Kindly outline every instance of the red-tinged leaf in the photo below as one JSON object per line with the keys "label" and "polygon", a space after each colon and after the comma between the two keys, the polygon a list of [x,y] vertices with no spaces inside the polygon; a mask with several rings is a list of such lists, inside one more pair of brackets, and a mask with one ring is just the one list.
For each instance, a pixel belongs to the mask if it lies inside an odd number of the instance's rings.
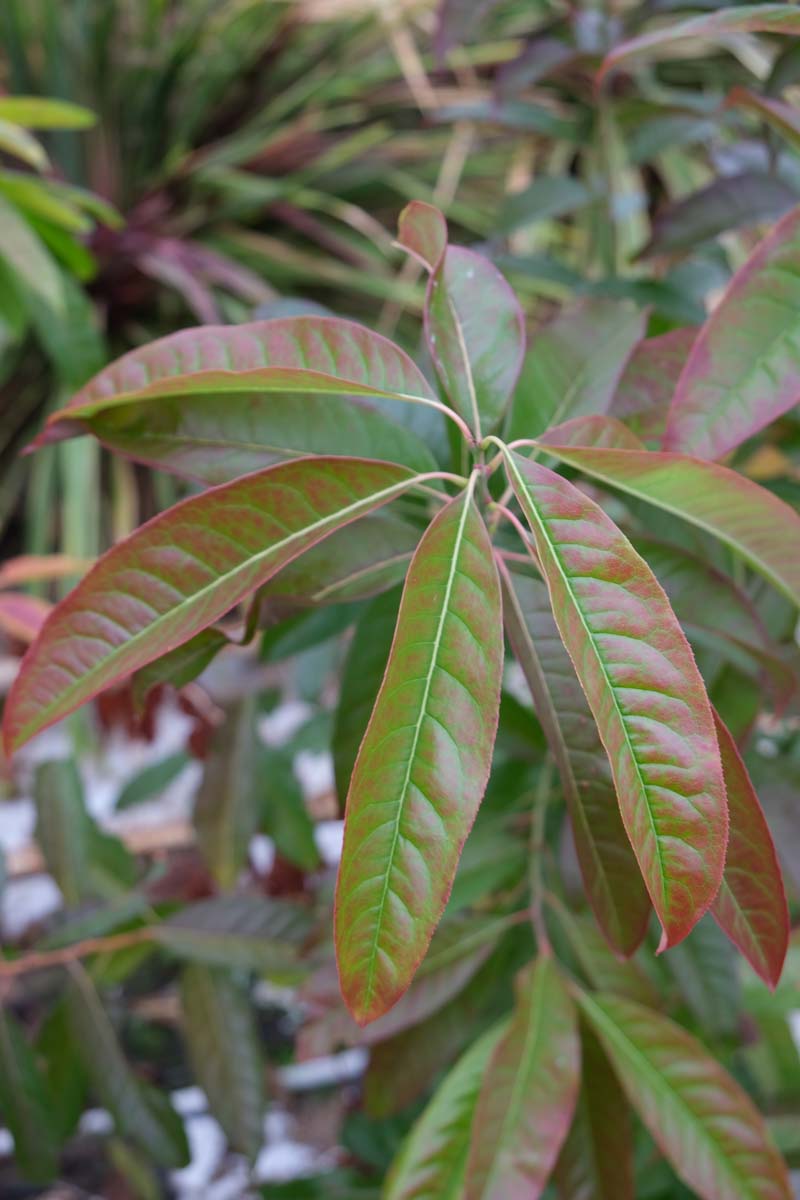
{"label": "red-tinged leaf", "polygon": [[502,569],[504,617],[509,640],[528,682],[537,712],[559,772],[587,897],[600,927],[616,952],[631,955],[643,939],[652,908],[622,821],[610,766],[593,716],[554,621],[545,584],[534,578]]}
{"label": "red-tinged leaf", "polygon": [[9,559],[0,566],[0,588],[15,586],[24,583],[62,579],[66,577],[82,575],[92,565],[90,560],[59,554],[41,556],[33,555],[24,555]]}
{"label": "red-tinged leaf", "polygon": [[504,1031],[503,1025],[488,1030],[459,1060],[445,1078],[406,1139],[387,1179],[384,1200],[459,1200],[463,1193],[475,1106],[488,1064]]}
{"label": "red-tinged leaf", "polygon": [[768,826],[746,768],[730,733],[720,719],[716,716],[717,732],[727,792],[730,817],[730,831],[725,870],[719,892],[711,908],[712,914],[720,926],[746,957],[756,972],[773,988],[778,983],[788,947],[790,929],[788,909],[781,871]]}
{"label": "red-tinged leaf", "polygon": [[663,435],[669,407],[678,380],[698,331],[691,328],[681,328],[640,342],[629,360],[620,380],[609,409],[609,414],[625,422],[637,436],[644,440],[660,440]]}
{"label": "red-tinged leaf", "polygon": [[179,646],[210,625],[299,554],[336,529],[394,499],[416,481],[406,469],[366,460],[320,458],[282,464],[186,500],[152,520],[103,556],[76,589],[54,611],[26,657],[6,704],[4,731],[8,753],[112,683]]}
{"label": "red-tinged leaf", "polygon": [[554,1177],[560,1200],[635,1200],[633,1129],[630,1112],[625,1095],[597,1039],[588,1027],[581,1022],[581,1089],[571,1129],[555,1168]]}
{"label": "red-tinged leaf", "polygon": [[590,913],[574,913],[555,897],[549,896],[547,904],[549,926],[555,919],[559,931],[568,943],[583,977],[594,990],[615,994],[631,999],[650,1007],[659,1008],[661,1003],[658,989],[635,959],[620,959],[610,948],[598,931],[596,924]]}
{"label": "red-tinged leaf", "polygon": [[777,99],[755,93],[741,86],[735,86],[728,95],[725,106],[739,108],[751,111],[770,127],[778,132],[795,150],[800,149],[800,111],[793,105]]}
{"label": "red-tinged leaf", "polygon": [[382,396],[404,400],[435,401],[430,385],[410,358],[386,338],[352,322],[321,316],[298,316],[236,326],[202,327],[176,333],[125,355],[95,376],[67,405],[52,415],[37,445],[85,432],[82,423],[101,415],[108,420],[111,410],[151,400],[146,421],[158,410],[158,402],[172,396],[187,397],[216,396],[220,408],[231,402],[222,398],[238,393],[253,396],[259,393]]}
{"label": "red-tinged leaf", "polygon": [[653,223],[652,236],[642,254],[648,256],[667,254],[686,250],[729,231],[770,222],[780,217],[797,204],[798,193],[780,179],[764,171],[744,171],[736,175],[722,177],[659,210]]}
{"label": "red-tinged leaf", "polygon": [[346,809],[344,846],[337,887],[336,918],[337,953],[343,996],[360,1024],[376,1019],[396,1002],[408,986],[422,958],[448,898],[463,843],[474,820],[488,778],[498,717],[503,655],[500,592],[488,534],[473,501],[471,486],[442,510],[423,537],[408,571],[390,658],[353,773]]}
{"label": "red-tinged leaf", "polygon": [[52,609],[52,605],[40,598],[26,593],[8,591],[0,593],[0,631],[8,636],[26,644],[35,640]]}
{"label": "red-tinged leaf", "polygon": [[597,76],[601,80],[612,70],[625,63],[655,55],[661,57],[663,51],[668,56],[681,50],[681,44],[690,39],[723,40],[733,34],[764,32],[796,36],[800,31],[800,10],[792,4],[754,4],[745,6],[724,7],[687,20],[675,22],[619,44],[606,57]]}
{"label": "red-tinged leaf", "polygon": [[543,1191],[569,1129],[577,1100],[580,1072],[580,1046],[575,1009],[569,993],[552,959],[542,957],[522,976],[512,1020],[486,1068],[475,1112],[463,1200],[537,1200]]}
{"label": "red-tinged leaf", "polygon": [[551,427],[537,437],[536,442],[546,447],[551,443],[557,446],[595,447],[610,449],[622,449],[645,450],[644,445],[630,428],[615,417],[603,415],[585,415],[570,419],[562,424]]}
{"label": "red-tinged leaf", "polygon": [[468,422],[476,436],[498,424],[511,398],[523,359],[525,341],[524,318],[515,294],[498,270],[485,257],[462,247],[446,247],[446,226],[440,213],[430,205],[414,202],[405,209],[399,228],[400,243],[430,270],[425,309],[425,330],[431,356],[451,404]]}
{"label": "red-tinged leaf", "polygon": [[713,459],[723,456],[800,401],[800,208],[796,208],[779,223],[734,276],[724,296],[700,332],[679,381],[669,413],[664,448]]}
{"label": "red-tinged leaf", "polygon": [[[711,708],[690,649],[664,593],[648,566],[602,509],[561,476],[510,452],[505,453],[509,477],[533,533],[555,620],[595,718],[610,761],[623,820],[651,899],[664,929],[660,950],[680,942],[709,907],[722,878],[727,832],[727,807]],[[633,454],[629,451],[584,451],[588,453]]]}
{"label": "red-tinged leaf", "polygon": [[579,992],[579,1005],[601,1042],[630,1101],[679,1176],[704,1200],[791,1200],[792,1193],[785,1166],[770,1139],[763,1120],[744,1091],[691,1035],[668,1019],[633,1002],[612,996],[591,997]]}
{"label": "red-tinged leaf", "polygon": [[787,504],[757,484],[725,467],[678,454],[620,449],[585,448],[557,445],[547,442],[547,453],[605,483],[651,503],[701,528],[729,546],[795,604],[800,603],[800,557],[786,552],[787,545],[797,544],[800,534],[800,516]]}

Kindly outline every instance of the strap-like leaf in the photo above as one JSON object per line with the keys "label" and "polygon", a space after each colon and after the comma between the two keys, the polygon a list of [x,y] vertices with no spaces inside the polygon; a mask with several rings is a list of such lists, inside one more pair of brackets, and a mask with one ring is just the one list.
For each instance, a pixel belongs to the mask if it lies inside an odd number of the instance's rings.
{"label": "strap-like leaf", "polygon": [[630,1001],[608,996],[594,998],[579,993],[579,1004],[603,1045],[629,1099],[678,1175],[704,1200],[790,1200],[792,1193],[785,1167],[770,1140],[764,1123],[748,1096],[695,1039],[670,1020]]}
{"label": "strap-like leaf", "polygon": [[403,994],[424,955],[449,894],[461,850],[480,803],[488,777],[497,724],[503,653],[499,586],[488,535],[474,502],[471,486],[439,513],[420,543],[408,572],[390,659],[355,766],[347,802],[343,853],[337,888],[337,951],[343,994],[355,1018],[362,1024],[381,1016]]}
{"label": "strap-like leaf", "polygon": [[232,1149],[240,1151],[253,1162],[263,1144],[264,1068],[261,1061],[259,1041],[249,997],[244,988],[233,980],[229,972],[216,968],[194,965],[184,968],[181,978],[181,998],[184,1031],[190,1060],[195,1076],[206,1094],[212,1113],[219,1121]]}
{"label": "strap-like leaf", "polygon": [[730,830],[725,870],[721,886],[711,911],[720,926],[744,954],[755,970],[773,988],[778,982],[787,950],[790,931],[789,917],[782,875],[770,832],[748,774],[731,734],[715,713],[718,738],[727,792],[730,818]]}
{"label": "strap-like leaf", "polygon": [[536,1200],[541,1195],[569,1130],[578,1095],[580,1070],[580,1047],[576,1013],[569,993],[551,958],[541,958],[523,975],[512,1020],[486,1068],[476,1108],[464,1194],[465,1200]]}
{"label": "strap-like leaf", "polygon": [[399,241],[431,271],[425,305],[425,330],[431,356],[453,407],[467,420],[476,436],[498,424],[511,397],[521,365],[525,340],[523,315],[515,295],[499,271],[485,257],[465,248],[447,246],[447,230],[441,213],[429,205],[415,200],[400,214]]}
{"label": "strap-like leaf", "polygon": [[687,195],[664,206],[653,220],[651,238],[642,253],[650,257],[687,250],[730,231],[752,227],[781,217],[797,204],[798,192],[776,175],[763,171],[749,170],[714,179],[708,184]]}
{"label": "strap-like leaf", "polygon": [[577,854],[589,902],[604,933],[615,950],[625,955],[631,955],[644,937],[651,907],[620,813],[608,758],[598,734],[595,721],[554,622],[545,584],[518,572],[511,574],[502,569],[504,617],[509,640],[531,690],[536,709],[558,769],[574,835]]}
{"label": "strap-like leaf", "polygon": [[787,544],[797,544],[800,534],[800,516],[787,504],[765,489],[728,468],[676,454],[622,449],[584,448],[552,444],[547,440],[546,451],[563,462],[628,493],[666,510],[703,529],[728,545],[796,604],[800,604],[800,557],[786,552]]}
{"label": "strap-like leaf", "polygon": [[487,1066],[504,1031],[504,1026],[496,1026],[488,1031],[462,1056],[443,1081],[432,1099],[412,1129],[395,1162],[386,1185],[384,1200],[462,1200],[474,1111]]}
{"label": "strap-like leaf", "polygon": [[5,739],[9,752],[116,680],[153,661],[206,628],[295,557],[334,530],[389,502],[412,485],[416,478],[403,468],[365,460],[318,458],[279,465],[189,499],[157,517],[108,552],[52,614],[29,653],[5,708]]}
{"label": "strap-like leaf", "polygon": [[669,413],[664,448],[716,460],[800,402],[800,209],[795,207],[759,245],[731,282],[726,293],[699,334],[677,386]]}
{"label": "strap-like leaf", "polygon": [[645,882],[663,928],[662,949],[681,941],[711,904],[722,878],[727,831],[727,807],[711,708],[690,649],[664,593],[647,566],[603,510],[570,483],[542,466],[506,451],[509,478],[533,532],[557,625],[590,705],[610,761],[623,819]]}
{"label": "strap-like leaf", "polygon": [[12,1014],[3,1006],[0,1010],[0,1101],[3,1113],[14,1139],[14,1156],[24,1174],[34,1180],[49,1181],[56,1176],[58,1165],[57,1119],[54,1114],[54,1100],[38,1067],[35,1056]]}
{"label": "strap-like leaf", "polygon": [[232,889],[247,860],[250,842],[258,827],[260,812],[259,786],[264,785],[259,768],[259,741],[256,725],[256,707],[254,695],[247,695],[231,705],[214,739],[210,754],[204,766],[203,780],[195,801],[194,822],[199,844],[213,875],[222,889]]}
{"label": "strap-like leaf", "polygon": [[300,947],[309,934],[308,914],[304,909],[286,902],[244,893],[206,899],[186,906],[150,930],[152,939],[177,958],[206,964],[259,970],[267,975],[295,970]]}

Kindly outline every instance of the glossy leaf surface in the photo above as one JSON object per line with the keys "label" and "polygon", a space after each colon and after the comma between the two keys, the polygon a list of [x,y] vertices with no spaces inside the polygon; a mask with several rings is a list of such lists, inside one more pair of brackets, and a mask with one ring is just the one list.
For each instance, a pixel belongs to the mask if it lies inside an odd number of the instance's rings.
{"label": "glossy leaf surface", "polygon": [[740,1087],[692,1036],[668,1019],[628,1000],[606,996],[595,998],[579,994],[581,1008],[599,1038],[630,1101],[679,1176],[704,1200],[789,1200],[792,1194],[785,1168],[768,1135],[763,1119]]}
{"label": "glossy leaf surface", "polygon": [[745,765],[730,734],[717,715],[717,732],[727,792],[730,818],[730,831],[725,870],[720,890],[711,909],[714,918],[746,957],[757,973],[773,988],[778,982],[787,950],[790,931],[789,916],[781,871],[769,829]]}
{"label": "glossy leaf surface", "polygon": [[503,653],[499,587],[488,535],[468,489],[440,512],[424,536],[413,559],[405,585],[391,655],[353,773],[346,809],[344,845],[337,888],[336,928],[337,952],[343,995],[360,1024],[375,1019],[393,1005],[407,987],[426,950],[447,899],[462,846],[475,817],[488,777],[497,724]]}
{"label": "glossy leaf surface", "polygon": [[29,653],[7,703],[5,714],[6,747],[11,750],[112,683],[177,647],[214,622],[288,562],[329,533],[398,496],[415,481],[405,469],[369,461],[319,458],[279,465],[178,504],[111,549],[51,616]]}
{"label": "glossy leaf surface", "polygon": [[669,414],[664,449],[715,459],[723,456],[800,401],[800,209],[796,207],[758,246],[745,265],[736,273],[724,296],[700,332],[679,381]]}
{"label": "glossy leaf surface", "polygon": [[552,959],[542,958],[526,971],[520,982],[515,1008],[508,1029],[497,1046],[486,1069],[476,1108],[464,1193],[465,1200],[536,1200],[541,1195],[569,1129],[578,1095],[580,1070],[580,1047],[575,1007]]}
{"label": "glossy leaf surface", "polygon": [[587,896],[596,917],[610,943],[620,954],[631,955],[643,938],[652,908],[622,821],[609,762],[593,716],[554,621],[545,584],[532,577],[503,571],[504,617],[509,640],[530,687],[536,709],[559,771]]}
{"label": "glossy leaf surface", "polygon": [[711,903],[722,879],[727,831],[725,794],[711,710],[693,656],[664,593],[645,563],[602,509],[561,476],[518,456],[507,452],[508,473],[533,534],[557,625],[590,705],[610,761],[623,820],[663,931],[661,950],[682,940]]}

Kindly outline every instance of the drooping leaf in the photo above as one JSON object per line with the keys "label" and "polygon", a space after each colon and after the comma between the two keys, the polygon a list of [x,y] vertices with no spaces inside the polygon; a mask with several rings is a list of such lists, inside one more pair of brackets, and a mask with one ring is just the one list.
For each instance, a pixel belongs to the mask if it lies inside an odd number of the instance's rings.
{"label": "drooping leaf", "polygon": [[271,577],[279,568],[328,534],[393,499],[414,484],[414,476],[402,468],[364,460],[320,458],[278,465],[182,502],[110,549],[47,621],[10,693],[5,710],[5,739],[9,752],[105,687],[188,641]]}
{"label": "drooping leaf", "polygon": [[504,588],[504,617],[509,640],[530,687],[535,706],[559,771],[587,896],[605,936],[620,954],[631,955],[643,938],[652,908],[622,821],[609,762],[589,706],[554,622],[545,584],[529,576],[501,571]]}
{"label": "drooping leaf", "polygon": [[306,807],[302,788],[294,771],[291,754],[261,745],[257,760],[260,797],[260,826],[272,840],[278,853],[285,859],[304,872],[312,872],[320,866],[320,857],[315,840],[313,823]]}
{"label": "drooping leaf", "polygon": [[600,79],[622,64],[651,56],[653,51],[659,58],[664,50],[668,56],[679,48],[681,43],[691,39],[723,40],[732,34],[760,32],[794,35],[800,33],[800,13],[793,4],[753,4],[745,6],[725,6],[686,20],[669,23],[655,30],[618,44],[604,59],[599,75]]}
{"label": "drooping leaf", "polygon": [[259,740],[255,722],[256,702],[254,695],[248,695],[235,702],[228,711],[226,719],[218,730],[205,765],[202,783],[195,802],[194,823],[202,853],[222,890],[229,890],[234,886],[246,863],[251,839],[258,829],[260,801],[259,791],[260,771]]}
{"label": "drooping leaf", "polygon": [[4,118],[0,117],[0,150],[12,157],[24,162],[37,171],[44,171],[49,165],[49,160],[46,152],[40,141],[27,130],[15,123]]}
{"label": "drooping leaf", "polygon": [[225,970],[196,965],[183,968],[180,988],[184,1035],[194,1075],[208,1098],[211,1111],[220,1123],[231,1148],[242,1153],[252,1162],[263,1145],[264,1071],[253,1011],[247,991]]}
{"label": "drooping leaf", "polygon": [[354,766],[384,674],[392,645],[399,604],[399,590],[394,590],[374,599],[364,612],[357,626],[342,669],[340,690],[332,739],[336,787],[342,806],[347,795]]}
{"label": "drooping leaf", "polygon": [[735,275],[724,296],[700,332],[679,381],[669,413],[664,448],[711,459],[719,459],[800,401],[800,321],[797,314],[800,303],[800,208],[794,208],[759,245],[743,267]]}
{"label": "drooping leaf", "polygon": [[190,904],[150,929],[151,937],[158,944],[180,959],[212,965],[246,968],[279,973],[296,968],[298,949],[309,934],[309,915],[301,908],[286,902],[246,893],[217,897]]}
{"label": "drooping leaf", "polygon": [[642,440],[660,440],[664,431],[669,407],[675,387],[696,336],[696,330],[688,328],[674,330],[656,337],[646,339],[639,343],[630,358],[620,379],[609,409],[609,414],[623,421]]}
{"label": "drooping leaf", "polygon": [[0,595],[0,631],[7,636],[28,645],[36,639],[52,609],[52,605],[40,597],[23,592],[3,591]]}
{"label": "drooping leaf", "polygon": [[425,308],[425,329],[430,353],[451,404],[470,425],[475,436],[497,425],[509,403],[521,366],[525,342],[523,314],[514,293],[496,267],[483,256],[465,248],[446,245],[446,225],[442,247],[442,215],[431,206],[414,200],[404,211],[399,222],[399,242],[424,261],[430,272]]}
{"label": "drooping leaf", "polygon": [[758,974],[773,988],[777,985],[787,951],[790,931],[789,916],[781,871],[768,826],[746,768],[733,739],[722,721],[716,716],[717,733],[729,805],[730,827],[726,864],[720,889],[711,909],[712,914],[724,931],[738,947]]}
{"label": "drooping leaf", "polygon": [[503,657],[499,586],[488,534],[473,501],[471,487],[441,510],[419,544],[406,579],[391,656],[352,775],[346,810],[344,844],[337,888],[336,930],[338,959],[345,1000],[360,1024],[375,1019],[393,1005],[407,987],[426,950],[447,899],[462,846],[472,824],[488,778],[497,723]]}
{"label": "drooping leaf", "polygon": [[243,397],[266,393],[335,396],[378,396],[425,403],[434,399],[430,386],[410,358],[390,341],[355,323],[329,317],[301,316],[234,326],[210,326],[182,331],[128,353],[95,376],[65,407],[53,413],[37,445],[82,433],[82,423],[103,414],[107,421],[112,410],[149,402],[147,421],[169,397],[214,397],[222,409],[238,393],[237,407],[244,407]]}
{"label": "drooping leaf", "polygon": [[631,999],[650,1007],[658,1008],[661,1003],[658,990],[649,976],[641,967],[635,958],[621,959],[609,946],[598,930],[597,925],[589,913],[575,913],[551,895],[547,903],[548,927],[552,928],[555,920],[555,930],[564,937],[581,975],[594,990],[615,994]]}
{"label": "drooping leaf", "polygon": [[798,193],[780,179],[765,172],[747,171],[736,175],[719,178],[695,192],[664,207],[654,218],[651,239],[642,254],[653,256],[685,250],[730,231],[772,221],[783,215],[798,204]]}
{"label": "drooping leaf", "polygon": [[789,1200],[792,1194],[785,1168],[762,1120],[748,1096],[695,1039],[670,1020],[635,1003],[618,997],[591,997],[581,992],[578,998],[584,1014],[600,1040],[629,1099],[677,1174],[704,1200]]}
{"label": "drooping leaf", "polygon": [[189,1157],[186,1138],[182,1123],[163,1094],[147,1088],[135,1077],[126,1061],[107,1013],[89,976],[81,967],[72,964],[66,995],[71,1029],[97,1098],[110,1112],[120,1133],[135,1143],[150,1157],[163,1166],[174,1169],[186,1165]]}
{"label": "drooping leaf", "polygon": [[37,813],[36,838],[50,873],[59,887],[65,904],[73,908],[91,891],[89,878],[90,834],[89,818],[85,807],[82,783],[74,760],[42,762],[37,768],[35,780],[35,797]]}
{"label": "drooping leaf", "polygon": [[536,437],[549,427],[575,417],[608,410],[629,358],[644,333],[645,319],[642,312],[629,305],[590,299],[564,311],[536,334],[527,353],[515,392],[508,430],[509,439]]}
{"label": "drooping leaf", "polygon": [[699,1023],[706,1038],[735,1036],[741,1016],[741,993],[736,952],[715,923],[710,914],[706,914],[687,939],[664,958],[664,971],[676,982],[679,995],[689,1013]]}
{"label": "drooping leaf", "polygon": [[[555,619],[590,705],[610,761],[623,820],[651,898],[663,928],[661,950],[682,940],[710,905],[722,879],[727,831],[725,793],[710,705],[690,649],[662,589],[644,562],[602,509],[562,477],[509,451],[505,453],[510,481],[533,532]],[[633,451],[584,451],[588,453],[629,454]]]}
{"label": "drooping leaf", "polygon": [[568,991],[552,959],[540,958],[520,979],[514,1013],[485,1070],[476,1107],[464,1191],[465,1200],[536,1200],[542,1193],[570,1127],[578,1095],[580,1075],[580,1047],[576,1012]]}
{"label": "drooping leaf", "polygon": [[57,1173],[59,1145],[54,1117],[54,1097],[49,1094],[46,1082],[39,1068],[34,1054],[12,1014],[3,1005],[0,1009],[0,1110],[14,1138],[14,1157],[25,1176],[44,1183],[54,1179]]}
{"label": "drooping leaf", "polygon": [[555,1168],[554,1177],[560,1200],[635,1200],[633,1133],[630,1111],[624,1094],[599,1043],[589,1027],[581,1021],[581,1087],[572,1126]]}
{"label": "drooping leaf", "polygon": [[196,679],[210,664],[219,652],[231,642],[220,629],[210,628],[201,631],[189,640],[151,662],[134,674],[132,682],[132,696],[135,707],[141,708],[151,690],[160,685],[167,684],[179,690]]}
{"label": "drooping leaf", "polygon": [[800,518],[794,510],[772,493],[730,469],[678,454],[619,449],[590,448],[556,445],[547,440],[546,451],[566,464],[684,519],[716,537],[740,555],[795,604],[800,603],[800,562],[795,555],[786,555],[786,545],[800,536]]}
{"label": "drooping leaf", "polygon": [[500,1025],[489,1030],[462,1056],[440,1085],[424,1112],[413,1127],[396,1160],[387,1181],[384,1200],[459,1200],[463,1193],[475,1106],[488,1064],[504,1031],[504,1026]]}

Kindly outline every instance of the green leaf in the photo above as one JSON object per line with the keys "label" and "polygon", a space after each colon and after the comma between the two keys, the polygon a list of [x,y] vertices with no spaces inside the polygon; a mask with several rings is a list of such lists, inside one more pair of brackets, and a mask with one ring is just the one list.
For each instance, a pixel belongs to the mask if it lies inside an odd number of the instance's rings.
{"label": "green leaf", "polygon": [[0,191],[8,200],[19,208],[54,224],[61,228],[73,233],[84,234],[91,231],[93,223],[89,217],[60,197],[50,188],[49,181],[45,182],[19,172],[0,170]]}
{"label": "green leaf", "polygon": [[286,902],[244,893],[204,900],[189,905],[150,929],[152,940],[180,959],[213,965],[245,968],[280,974],[296,970],[299,948],[309,934],[309,915],[301,908]]}
{"label": "green leaf", "polygon": [[596,990],[619,995],[657,1009],[660,1004],[659,992],[648,975],[641,967],[636,959],[620,959],[599,932],[590,914],[572,912],[552,895],[548,900],[548,924],[555,918],[558,931],[564,935],[583,977]]}
{"label": "green leaf", "polygon": [[261,773],[259,769],[261,756],[260,745],[255,722],[256,698],[250,694],[232,705],[215,736],[204,770],[203,779],[195,802],[194,823],[202,853],[222,890],[230,890],[235,884],[247,861],[250,842],[259,826]]}
{"label": "green leaf", "polygon": [[582,448],[553,444],[548,440],[545,447],[547,452],[570,466],[684,519],[716,537],[741,556],[796,605],[800,604],[800,559],[786,553],[786,545],[800,536],[800,518],[794,510],[772,493],[730,469],[678,454],[608,448]]}
{"label": "green leaf", "polygon": [[510,1023],[484,1072],[474,1118],[463,1200],[536,1200],[542,1193],[570,1127],[578,1095],[580,1076],[580,1049],[576,1012],[568,991],[552,958],[541,958],[520,976],[516,1005]]}
{"label": "green leaf", "polygon": [[179,751],[146,767],[131,779],[120,791],[115,806],[115,811],[121,811],[159,797],[192,762],[191,756],[183,751]]}
{"label": "green leaf", "polygon": [[547,176],[543,174],[521,192],[514,192],[506,197],[497,219],[499,231],[505,234],[538,221],[568,215],[592,202],[592,194],[584,184],[570,175]]}
{"label": "green leaf", "polygon": [[524,321],[516,296],[496,267],[483,256],[461,247],[447,246],[447,230],[441,213],[431,206],[415,200],[402,212],[399,223],[399,242],[424,263],[430,272],[425,308],[425,331],[430,353],[451,404],[469,424],[476,436],[498,424],[509,403],[520,368],[525,344]]}
{"label": "green leaf", "polygon": [[414,1125],[393,1166],[385,1187],[383,1200],[460,1200],[463,1194],[474,1110],[487,1066],[504,1031],[504,1026],[496,1026],[485,1033],[459,1060],[440,1085],[424,1112]]}
{"label": "green leaf", "polygon": [[526,356],[515,392],[508,430],[509,439],[536,437],[550,426],[581,415],[608,411],[628,359],[645,332],[645,316],[632,305],[591,299],[584,301],[564,311],[536,334]]}
{"label": "green leaf", "polygon": [[[559,631],[577,672],[608,754],[623,819],[650,896],[663,927],[662,950],[680,941],[711,905],[722,876],[727,836],[727,808],[712,713],[703,684],[687,642],[663,592],[647,566],[603,510],[565,479],[538,465],[505,450],[509,478],[531,529]],[[585,451],[581,453],[633,454],[629,451]]]}
{"label": "green leaf", "polygon": [[14,95],[0,97],[0,119],[31,128],[48,130],[61,129],[82,129],[90,127],[95,124],[97,119],[94,113],[82,106],[51,97]]}
{"label": "green leaf", "polygon": [[696,329],[684,327],[640,342],[629,359],[621,377],[608,411],[612,416],[621,420],[643,441],[651,439],[659,442],[664,432],[669,406],[678,380],[696,336]]}
{"label": "green leaf", "polygon": [[399,999],[416,971],[447,901],[463,843],[474,820],[488,778],[498,716],[503,653],[499,588],[489,537],[472,497],[475,476],[468,489],[442,509],[420,541],[406,579],[392,652],[354,770],[347,802],[343,852],[337,886],[336,939],[343,994],[356,1020],[363,1024],[380,1016]]}
{"label": "green leaf", "polygon": [[37,813],[36,838],[50,873],[57,884],[67,907],[75,907],[87,894],[90,851],[89,837],[90,825],[84,802],[82,782],[75,762],[71,760],[42,762],[37,768],[35,779],[35,797]]}
{"label": "green leaf", "polygon": [[60,273],[50,254],[40,239],[14,207],[0,196],[0,256],[23,285],[31,300],[43,303],[52,314],[60,312],[65,307]]}
{"label": "green leaf", "polygon": [[391,649],[397,618],[400,597],[399,590],[395,589],[375,599],[364,612],[357,626],[342,669],[340,689],[332,740],[336,787],[343,807],[358,753],[379,690]]}
{"label": "green leaf", "polygon": [[791,1200],[792,1193],[785,1167],[770,1139],[763,1121],[748,1096],[696,1040],[670,1020],[635,1003],[616,997],[591,997],[581,992],[578,997],[582,1010],[600,1040],[629,1099],[676,1173],[704,1200]]}
{"label": "green leaf", "polygon": [[196,1078],[208,1098],[211,1111],[220,1123],[232,1149],[241,1152],[253,1163],[263,1144],[264,1072],[253,1012],[247,991],[224,970],[194,965],[185,967],[181,975],[181,1000],[184,1030],[190,1062]]}
{"label": "green leaf", "polygon": [[800,208],[794,208],[757,247],[743,267],[735,274],[725,294],[699,334],[677,386],[668,417],[664,448],[711,459],[719,459],[799,402],[800,389]]}
{"label": "green leaf", "polygon": [[687,939],[664,959],[665,970],[675,981],[689,1014],[699,1023],[706,1038],[735,1036],[739,1023],[741,1011],[741,995],[735,951],[708,914],[698,924]]}
{"label": "green leaf", "polygon": [[734,107],[751,111],[768,126],[780,134],[795,151],[800,150],[800,114],[795,106],[777,99],[755,93],[744,87],[737,85],[731,89],[726,101],[726,107]]}
{"label": "green leaf", "polygon": [[658,212],[653,222],[652,237],[642,253],[648,256],[660,255],[688,249],[727,232],[775,220],[797,204],[799,194],[780,179],[766,172],[746,171],[736,175],[719,178],[695,192],[668,205]]}
{"label": "green leaf", "polygon": [[210,664],[221,650],[230,643],[230,639],[220,630],[212,628],[203,630],[188,641],[156,659],[135,673],[132,683],[132,697],[135,708],[142,709],[151,690],[158,686],[167,684],[178,690],[195,680]]}
{"label": "green leaf", "polygon": [[16,1021],[4,1005],[0,1010],[0,1110],[14,1138],[14,1157],[25,1176],[43,1182],[55,1179],[58,1169],[59,1143],[53,1118],[55,1097],[50,1095],[33,1053]]}
{"label": "green leaf", "polygon": [[69,597],[55,609],[29,655],[5,706],[5,736],[8,753],[115,681],[188,641],[269,579],[279,568],[335,530],[390,501],[413,485],[416,478],[403,468],[364,460],[321,458],[278,465],[189,499],[153,519],[102,557]]}
{"label": "green leaf", "polygon": [[36,170],[43,171],[49,166],[49,159],[40,141],[19,125],[0,117],[0,149],[7,154],[24,162]]}
{"label": "green leaf", "polygon": [[66,994],[71,1029],[97,1098],[111,1113],[120,1134],[134,1142],[151,1158],[162,1166],[174,1169],[186,1165],[189,1159],[188,1147],[182,1124],[164,1096],[145,1086],[134,1076],[123,1054],[107,1013],[89,976],[81,967],[72,964]]}
{"label": "green leaf", "polygon": [[314,827],[304,801],[303,791],[294,772],[290,755],[262,745],[258,757],[258,775],[261,782],[261,827],[273,840],[280,855],[304,872],[312,872],[320,866],[320,858],[314,835]]}
{"label": "green leaf", "polygon": [[716,921],[746,957],[755,971],[774,989],[779,981],[789,942],[790,922],[782,874],[768,826],[746,768],[730,732],[715,713],[718,739],[729,805],[730,827],[725,870],[720,889],[710,911]]}
{"label": "green leaf", "polygon": [[502,569],[505,623],[511,646],[529,684],[535,707],[559,772],[586,893],[599,925],[616,952],[630,956],[643,939],[652,908],[621,818],[611,769],[591,711],[552,616],[547,590],[543,583],[517,571],[512,574]]}

